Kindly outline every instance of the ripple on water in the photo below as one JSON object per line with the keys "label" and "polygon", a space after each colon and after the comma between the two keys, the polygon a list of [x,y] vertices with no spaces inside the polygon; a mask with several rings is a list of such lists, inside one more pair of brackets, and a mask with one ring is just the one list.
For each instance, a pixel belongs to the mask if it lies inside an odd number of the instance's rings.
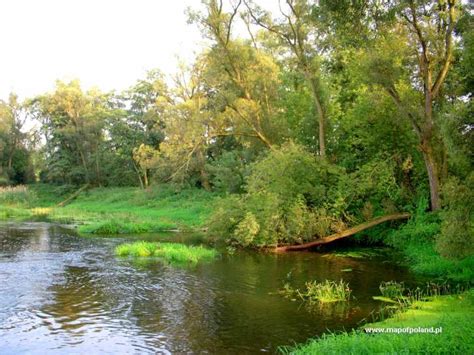
{"label": "ripple on water", "polygon": [[[272,255],[252,253],[238,253],[232,257],[224,256],[214,262],[191,268],[175,268],[155,261],[137,262],[115,258],[113,249],[123,238],[78,237],[72,231],[46,224],[21,224],[17,225],[0,226],[0,348],[2,354],[26,352],[42,354],[127,353],[231,353],[273,351],[279,346],[304,341],[329,329],[335,330],[354,327],[377,306],[371,298],[381,280],[395,280],[408,277],[405,271],[390,264],[377,265],[379,273],[360,272],[356,270],[370,270],[374,265],[369,261],[334,258],[323,258],[314,253],[296,253],[291,255]],[[341,307],[309,308],[303,304],[285,299],[274,293],[289,281],[300,288],[308,279],[337,279],[342,277],[351,283],[357,300]],[[340,272],[348,266],[356,271],[350,273]]]}

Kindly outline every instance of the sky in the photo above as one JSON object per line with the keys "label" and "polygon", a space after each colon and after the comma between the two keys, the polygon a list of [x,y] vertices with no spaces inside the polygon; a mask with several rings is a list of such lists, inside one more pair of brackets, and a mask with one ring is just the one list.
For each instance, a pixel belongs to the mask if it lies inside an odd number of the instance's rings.
{"label": "sky", "polygon": [[84,88],[96,86],[105,91],[116,89],[120,91],[129,87],[137,80],[144,77],[147,70],[158,68],[168,74],[176,68],[177,56],[189,61],[203,41],[195,25],[187,25],[185,11],[188,6],[195,7],[200,4],[200,0],[22,0],[0,0],[0,98],[5,99],[12,91],[25,98],[53,90],[56,79],[67,80],[78,78]]}
{"label": "sky", "polygon": [[[202,0],[0,0],[0,99],[6,99],[11,91],[23,98],[30,97],[54,90],[56,80],[67,80],[78,79],[85,90],[94,86],[104,91],[116,90],[120,91],[130,87],[140,78],[144,78],[147,71],[157,68],[171,75],[177,68],[178,58],[189,63],[205,42],[196,26],[187,24],[187,17],[184,11],[189,7],[198,9]],[[278,0],[259,0],[260,4],[271,10],[278,8]]]}

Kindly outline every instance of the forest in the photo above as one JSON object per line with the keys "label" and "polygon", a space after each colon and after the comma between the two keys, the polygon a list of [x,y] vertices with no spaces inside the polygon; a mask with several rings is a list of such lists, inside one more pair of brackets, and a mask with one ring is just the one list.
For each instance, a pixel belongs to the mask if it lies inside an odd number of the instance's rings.
{"label": "forest", "polygon": [[[21,99],[14,93],[0,101],[0,218],[4,220],[41,220],[78,223],[80,232],[93,235],[136,234],[173,230],[202,232],[215,243],[223,243],[228,250],[287,251],[293,247],[307,250],[343,237],[358,246],[385,246],[415,274],[469,290],[474,278],[474,108],[472,100],[474,85],[474,12],[471,4],[457,0],[331,1],[291,0],[279,1],[279,11],[271,11],[259,0],[203,0],[201,5],[187,10],[189,24],[199,32],[206,45],[191,62],[182,62],[172,76],[154,68],[124,92],[83,89],[79,80],[57,81],[53,91]],[[330,346],[339,341],[332,337],[288,351],[317,354],[344,349]],[[474,349],[471,333],[458,349],[460,353]]]}

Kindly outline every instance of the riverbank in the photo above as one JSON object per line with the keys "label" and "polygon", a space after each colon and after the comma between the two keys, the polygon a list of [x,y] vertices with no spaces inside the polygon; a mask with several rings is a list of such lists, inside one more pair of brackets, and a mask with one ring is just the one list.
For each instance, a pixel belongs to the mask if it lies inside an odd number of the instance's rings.
{"label": "riverbank", "polygon": [[[427,301],[417,301],[407,310],[381,322],[367,324],[361,328],[350,333],[326,334],[305,344],[292,348],[283,348],[282,352],[292,354],[377,354],[382,353],[386,354],[417,353],[440,354],[466,354],[474,352],[474,324],[472,320],[474,313],[474,289],[461,295],[438,296],[431,298]],[[413,333],[420,328],[427,328],[439,333],[415,333],[409,334],[404,332],[411,329]],[[399,333],[381,333],[388,329],[396,329]]]}
{"label": "riverbank", "polygon": [[75,199],[63,207],[57,206],[74,193],[74,188],[39,184],[27,186],[10,193],[4,193],[0,205],[0,220],[43,221],[78,224],[78,230],[83,233],[102,234],[115,234],[146,233],[173,230],[196,230],[202,228],[208,216],[212,210],[212,203],[216,195],[200,189],[188,189],[177,191],[169,186],[159,186],[145,190],[132,187],[94,188],[83,192]]}
{"label": "riverbank", "polygon": [[[214,209],[219,195],[199,189],[174,190],[171,185],[159,185],[145,190],[134,187],[113,187],[88,189],[62,207],[58,205],[72,196],[77,191],[78,187],[35,184],[24,187],[0,188],[0,220],[35,221],[42,221],[77,224],[79,232],[87,234],[100,234],[105,235],[149,233],[172,230],[189,231],[202,230]],[[384,226],[371,230],[368,237],[354,237],[363,245],[370,245],[372,238],[395,248],[400,254],[400,262],[409,266],[412,271],[428,277],[437,282],[446,280],[465,283],[474,280],[474,255],[461,260],[452,260],[441,257],[434,247],[434,241],[439,230],[439,221],[426,215],[416,216],[396,230]]]}

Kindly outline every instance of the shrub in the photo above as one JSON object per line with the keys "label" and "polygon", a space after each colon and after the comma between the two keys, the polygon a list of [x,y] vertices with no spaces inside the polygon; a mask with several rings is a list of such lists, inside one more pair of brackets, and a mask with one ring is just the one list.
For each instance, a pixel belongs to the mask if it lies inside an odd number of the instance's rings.
{"label": "shrub", "polygon": [[461,259],[474,254],[474,173],[471,173],[463,184],[456,178],[451,178],[443,187],[442,193],[444,207],[440,215],[441,219],[441,229],[436,241],[436,249],[442,256],[453,259]]}
{"label": "shrub", "polygon": [[233,150],[234,151],[225,151],[224,153],[211,163],[206,165],[206,169],[210,175],[210,180],[213,187],[216,191],[234,193],[238,193],[242,192],[244,181],[246,174],[246,158],[244,157],[242,152]]}
{"label": "shrub", "polygon": [[300,146],[292,143],[288,143],[280,148],[272,151],[265,157],[252,165],[250,174],[247,180],[247,192],[250,194],[256,194],[263,191],[275,194],[285,203],[292,202],[301,196],[309,206],[319,206],[326,202],[331,187],[337,185],[339,176],[342,172],[340,169],[317,157]]}
{"label": "shrub", "polygon": [[231,243],[240,246],[252,246],[257,247],[274,246],[280,243],[292,243],[306,241],[317,235],[326,235],[333,225],[333,221],[322,206],[327,202],[330,188],[337,185],[339,170],[335,167],[318,158],[303,148],[292,143],[288,143],[280,148],[269,152],[267,156],[252,165],[252,171],[247,180],[247,193],[239,197],[231,196],[221,201],[218,207],[210,220],[209,231],[212,235],[223,236]]}
{"label": "shrub", "polygon": [[247,212],[245,216],[237,225],[235,229],[233,234],[238,241],[239,241],[242,246],[247,246],[251,245],[260,230],[260,226],[255,217],[251,212]]}
{"label": "shrub", "polygon": [[397,230],[391,232],[386,239],[386,243],[403,251],[408,245],[418,244],[416,245],[433,244],[436,236],[440,230],[440,222],[439,215],[435,213],[431,213],[427,212],[428,204],[428,200],[425,198],[419,200],[418,206],[413,217],[405,224]]}

